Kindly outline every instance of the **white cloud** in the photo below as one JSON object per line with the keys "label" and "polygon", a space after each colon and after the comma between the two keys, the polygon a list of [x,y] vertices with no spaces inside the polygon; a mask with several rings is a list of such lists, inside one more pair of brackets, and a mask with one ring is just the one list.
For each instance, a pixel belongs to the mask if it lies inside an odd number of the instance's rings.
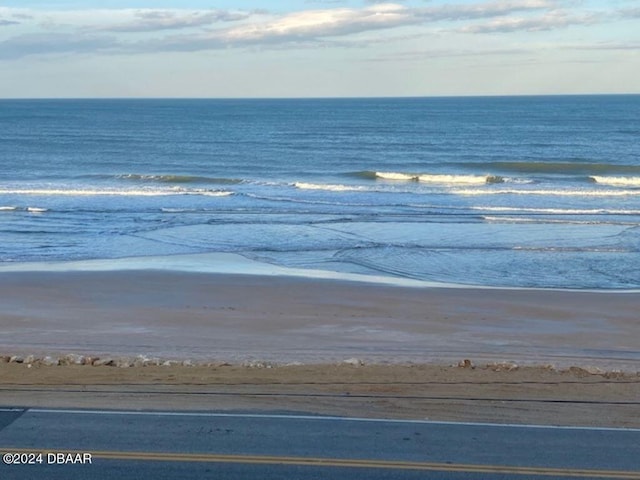
{"label": "white cloud", "polygon": [[[563,28],[572,25],[590,25],[606,17],[587,12],[559,10],[559,6],[576,4],[574,0],[492,0],[477,2],[414,7],[399,3],[367,1],[365,6],[358,8],[341,7],[309,9],[277,15],[262,11],[161,9],[114,9],[63,11],[41,11],[25,9],[0,8],[0,26],[20,16],[28,29],[7,39],[8,31],[14,32],[14,27],[2,29],[6,41],[0,43],[0,58],[13,59],[31,55],[57,54],[94,51],[98,53],[144,53],[172,51],[191,52],[243,46],[263,46],[282,48],[288,46],[344,45],[338,38],[371,32],[370,38],[356,37],[359,46],[373,45],[383,37],[375,32],[406,27],[414,28],[422,27],[422,33],[428,32],[427,28],[444,24],[447,28],[440,31],[474,33],[528,31],[539,31]],[[627,10],[631,16],[637,12],[636,8]],[[39,39],[46,39],[46,44],[38,45]],[[468,23],[481,20],[486,22],[475,24]],[[114,36],[98,36],[102,32]],[[180,31],[167,36],[168,31]],[[24,28],[16,24],[15,29]]]}
{"label": "white cloud", "polygon": [[273,21],[240,26],[220,33],[221,37],[230,42],[253,42],[272,39],[309,39],[330,36],[351,34],[369,30],[388,28],[418,23],[418,20],[410,9],[398,4],[380,4],[362,9],[356,9],[342,8],[296,12],[284,16]]}
{"label": "white cloud", "polygon": [[539,31],[543,31],[567,27],[573,25],[593,25],[603,19],[594,14],[589,14],[573,16],[561,11],[554,11],[542,16],[532,17],[507,17],[497,18],[487,23],[461,27],[458,31],[468,33],[501,33],[519,31],[527,31],[532,32]]}
{"label": "white cloud", "polygon": [[115,32],[145,32],[198,27],[211,25],[220,22],[230,22],[242,20],[249,18],[252,14],[249,12],[216,10],[204,11],[190,11],[152,10],[141,10],[134,12],[132,19],[121,23],[113,24],[109,24],[99,27],[99,30]]}
{"label": "white cloud", "polygon": [[0,60],[9,60],[16,59],[31,55],[58,54],[67,54],[72,53],[76,54],[87,53],[91,53],[110,50],[117,46],[117,42],[113,37],[95,36],[81,36],[73,34],[63,33],[40,33],[36,34],[28,34],[16,36],[0,43]]}

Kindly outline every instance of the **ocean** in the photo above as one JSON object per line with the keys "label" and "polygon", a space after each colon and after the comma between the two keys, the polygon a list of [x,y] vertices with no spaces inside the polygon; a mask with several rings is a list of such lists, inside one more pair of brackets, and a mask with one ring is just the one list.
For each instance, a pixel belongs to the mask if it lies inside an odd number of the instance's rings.
{"label": "ocean", "polygon": [[189,254],[230,252],[264,264],[291,268],[480,286],[585,289],[640,289],[640,95],[574,96],[365,99],[181,100],[168,99],[68,100],[0,100],[0,266],[19,266],[27,263],[139,257],[175,258]]}

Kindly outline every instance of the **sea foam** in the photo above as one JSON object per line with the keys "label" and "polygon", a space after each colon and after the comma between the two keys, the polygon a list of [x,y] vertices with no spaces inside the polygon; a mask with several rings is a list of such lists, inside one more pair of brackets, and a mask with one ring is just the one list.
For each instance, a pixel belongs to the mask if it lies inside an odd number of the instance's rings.
{"label": "sea foam", "polygon": [[425,183],[454,184],[480,185],[490,183],[503,183],[504,181],[503,177],[492,175],[460,175],[438,174],[423,174],[418,176],[418,181]]}
{"label": "sea foam", "polygon": [[338,184],[320,184],[301,182],[297,182],[293,184],[297,189],[314,190],[339,191],[365,191],[370,190],[365,187],[359,186],[342,185]]}
{"label": "sea foam", "polygon": [[0,194],[34,195],[37,196],[143,196],[147,197],[154,196],[191,195],[218,196],[226,196],[234,194],[230,191],[207,190],[201,189],[181,189],[181,188],[145,190],[121,189],[49,189],[38,188],[34,189],[0,189]]}
{"label": "sea foam", "polygon": [[599,184],[612,186],[633,187],[640,187],[640,177],[617,177],[595,176],[588,177],[595,182]]}
{"label": "sea foam", "polygon": [[517,195],[559,196],[576,197],[609,197],[632,196],[636,196],[640,195],[640,190],[589,190],[585,189],[581,190],[553,190],[551,189],[547,190],[537,189],[539,190],[519,189],[504,189],[488,190],[484,189],[480,190],[472,189],[452,189],[449,193],[468,196],[489,195],[504,195],[508,194]]}
{"label": "sea foam", "polygon": [[465,185],[480,185],[490,183],[502,183],[506,180],[502,177],[494,175],[471,175],[449,174],[418,174],[394,172],[376,172],[376,178],[387,180],[404,181],[415,181],[423,183],[456,185],[454,184]]}

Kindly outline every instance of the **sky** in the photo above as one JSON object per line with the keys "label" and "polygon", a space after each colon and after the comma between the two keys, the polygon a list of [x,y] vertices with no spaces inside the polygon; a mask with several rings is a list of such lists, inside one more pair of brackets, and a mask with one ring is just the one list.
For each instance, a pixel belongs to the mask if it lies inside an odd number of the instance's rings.
{"label": "sky", "polygon": [[0,98],[167,97],[227,98],[232,97],[336,97],[640,93],[640,0],[350,0],[181,0],[0,0]]}

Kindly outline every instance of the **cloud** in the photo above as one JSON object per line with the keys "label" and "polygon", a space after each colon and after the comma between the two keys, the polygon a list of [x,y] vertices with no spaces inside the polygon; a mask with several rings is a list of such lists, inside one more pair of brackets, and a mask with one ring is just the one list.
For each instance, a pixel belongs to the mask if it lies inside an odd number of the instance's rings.
{"label": "cloud", "polygon": [[[17,15],[34,16],[29,24],[47,32],[14,37],[0,44],[0,58],[18,58],[29,55],[82,52],[111,53],[116,52],[129,54],[174,51],[191,52],[235,47],[260,46],[271,48],[350,45],[369,46],[389,36],[373,35],[356,37],[343,41],[339,39],[363,33],[412,27],[454,23],[448,32],[476,33],[550,30],[578,24],[587,25],[600,20],[594,13],[570,14],[558,9],[559,5],[573,4],[574,0],[493,0],[470,3],[446,4],[418,7],[400,3],[365,1],[366,5],[361,7],[330,7],[301,10],[278,15],[264,11],[131,9],[59,11],[41,11],[22,9],[0,9],[3,18],[13,18]],[[485,20],[484,24],[467,25],[473,20]],[[113,33],[114,37],[100,35]],[[39,40],[47,43],[38,46]],[[415,33],[405,31],[400,34]]]}
{"label": "cloud", "polygon": [[458,31],[465,33],[504,33],[518,31],[527,31],[532,32],[539,31],[543,31],[567,27],[573,25],[592,25],[602,20],[594,14],[588,14],[577,16],[571,16],[564,12],[556,11],[537,17],[510,17],[498,18],[484,24],[472,25],[461,27]]}
{"label": "cloud", "polygon": [[621,17],[634,18],[640,17],[640,7],[636,7],[634,8],[627,8],[620,10]]}
{"label": "cloud", "polygon": [[0,27],[3,26],[17,25],[21,23],[19,22],[10,20],[0,19]]}
{"label": "cloud", "polygon": [[431,21],[460,21],[509,15],[515,13],[526,11],[530,11],[547,10],[552,9],[556,6],[554,2],[547,0],[513,0],[509,1],[494,1],[469,4],[445,5],[420,9],[420,16]]}
{"label": "cloud", "polygon": [[409,9],[401,5],[384,3],[362,9],[340,8],[297,12],[286,15],[269,22],[257,23],[240,26],[221,32],[218,37],[232,43],[254,43],[264,41],[312,40],[322,37],[347,35],[372,30],[389,28],[419,23],[420,19]]}
{"label": "cloud", "polygon": [[528,54],[532,52],[532,49],[520,48],[484,49],[479,50],[475,49],[455,49],[436,49],[395,53],[396,54],[369,58],[364,60],[368,62],[388,62],[423,61],[427,59],[463,57],[480,57],[484,58],[490,56],[507,56]]}
{"label": "cloud", "polygon": [[[369,31],[419,25],[441,21],[454,21],[505,15],[514,12],[544,9],[554,5],[547,0],[514,0],[495,2],[483,2],[479,4],[412,8],[396,3],[375,3],[364,8],[339,8],[303,11],[291,13],[262,23],[252,23],[214,32],[209,37],[213,44],[224,43],[229,45],[258,44],[272,44],[290,42],[317,42],[322,38],[350,35]],[[206,39],[200,36],[195,42],[201,46]],[[186,44],[188,39],[183,38],[181,43]]]}
{"label": "cloud", "polygon": [[205,26],[220,22],[232,22],[247,19],[252,15],[248,12],[216,10],[183,12],[164,10],[144,10],[135,12],[133,20],[118,24],[107,25],[97,28],[102,31],[119,32],[147,32],[165,30],[189,28]]}
{"label": "cloud", "polygon": [[620,43],[612,43],[608,42],[606,43],[600,43],[591,45],[587,45],[573,46],[570,48],[577,50],[590,50],[613,51],[640,51],[640,42]]}
{"label": "cloud", "polygon": [[43,33],[41,34],[31,34],[16,36],[0,43],[0,60],[11,60],[20,58],[31,55],[92,53],[99,51],[106,51],[115,47],[117,43],[115,39],[110,37],[92,36],[79,36],[74,34],[54,33]]}

